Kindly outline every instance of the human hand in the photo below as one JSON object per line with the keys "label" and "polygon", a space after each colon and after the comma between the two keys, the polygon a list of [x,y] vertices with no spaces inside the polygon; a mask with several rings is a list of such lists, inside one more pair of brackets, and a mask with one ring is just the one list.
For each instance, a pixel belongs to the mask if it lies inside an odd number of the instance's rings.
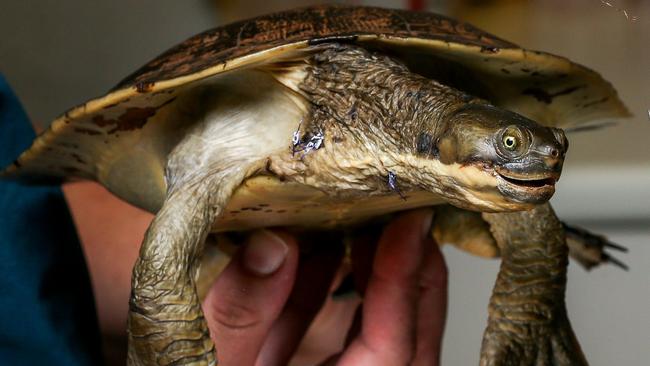
{"label": "human hand", "polygon": [[[347,334],[344,349],[324,361],[324,365],[438,365],[446,311],[447,272],[442,255],[430,235],[431,210],[416,210],[401,214],[386,226],[378,240],[372,234],[357,238],[353,244],[352,259],[356,284],[364,299]],[[213,339],[218,346],[217,355],[221,365],[283,365],[288,364],[313,319],[329,294],[330,284],[338,268],[342,254],[332,243],[314,246],[311,254],[300,256],[296,239],[282,231],[258,231],[253,234],[210,289],[203,304],[203,308]],[[333,327],[344,337],[346,327]]]}

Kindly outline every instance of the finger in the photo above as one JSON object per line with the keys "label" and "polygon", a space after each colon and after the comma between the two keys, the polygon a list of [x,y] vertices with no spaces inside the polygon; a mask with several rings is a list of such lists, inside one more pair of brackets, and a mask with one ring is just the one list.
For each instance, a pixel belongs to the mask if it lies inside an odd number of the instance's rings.
{"label": "finger", "polygon": [[253,365],[257,355],[273,323],[280,313],[288,297],[294,282],[298,259],[298,252],[295,240],[285,233],[264,230],[253,233],[242,250],[238,251],[231,262],[215,282],[203,303],[203,308],[213,341],[218,345],[217,352],[220,366],[236,365],[241,366]]}
{"label": "finger", "polygon": [[352,272],[354,280],[355,288],[359,294],[363,295],[367,287],[372,271],[377,246],[383,230],[383,225],[369,225],[353,233],[351,248]]}
{"label": "finger", "polygon": [[360,304],[356,309],[349,329],[346,337],[345,344],[346,347],[350,345],[356,338],[360,332],[362,328],[362,318],[363,304]]}
{"label": "finger", "polygon": [[421,209],[402,214],[386,227],[379,242],[371,276],[364,298],[361,332],[342,356],[339,364],[346,365],[404,365],[411,361],[415,351],[415,324],[419,291],[418,285],[420,269],[424,252],[424,247],[431,223],[432,211]]}
{"label": "finger", "polygon": [[[343,349],[347,349],[351,343],[355,340],[361,328],[361,316],[363,308],[363,304],[359,304],[356,308],[354,315],[345,340]],[[339,360],[342,356],[342,352],[338,352],[333,354],[322,361],[317,365],[322,366],[328,366],[339,365]]]}
{"label": "finger", "polygon": [[442,254],[438,245],[429,237],[425,246],[429,252],[424,261],[420,275],[420,299],[418,305],[416,354],[412,366],[436,366],[440,364],[439,356],[441,351],[442,339],[446,319],[447,301],[447,283],[448,277],[447,268]]}
{"label": "finger", "polygon": [[257,364],[266,366],[279,365],[287,365],[304,336],[312,321],[321,308],[329,293],[331,283],[340,265],[344,250],[340,235],[326,236],[317,238],[308,238],[311,242],[309,252],[300,255],[295,285],[283,310],[279,317],[273,325],[258,357]]}
{"label": "finger", "polygon": [[[351,275],[353,276],[356,291],[363,297],[365,293],[372,271],[377,246],[382,233],[383,226],[375,225],[377,226],[369,226],[355,233],[352,239],[351,251],[352,269]],[[356,310],[344,343],[347,348],[356,338],[361,331],[363,306],[359,305]]]}

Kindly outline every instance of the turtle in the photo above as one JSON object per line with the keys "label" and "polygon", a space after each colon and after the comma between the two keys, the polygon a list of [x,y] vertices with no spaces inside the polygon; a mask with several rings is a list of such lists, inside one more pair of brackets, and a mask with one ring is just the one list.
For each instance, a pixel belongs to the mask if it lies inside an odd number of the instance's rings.
{"label": "turtle", "polygon": [[[286,226],[301,230],[346,230],[392,212],[426,206],[447,207],[448,203],[459,209],[441,210],[439,215],[478,217],[492,239],[487,241],[503,257],[481,353],[481,365],[518,364],[535,359],[538,365],[586,364],[566,316],[563,302],[567,255],[566,232],[548,204],[560,175],[568,143],[563,130],[629,115],[613,87],[596,72],[560,56],[525,49],[472,26],[441,15],[381,8],[337,5],[300,8],[237,22],[201,33],[168,50],[120,82],[106,94],[66,111],[16,161],[2,172],[1,177],[40,183],[55,183],[72,179],[93,179],[125,201],[156,214],[146,234],[133,272],[129,319],[128,365],[216,364],[215,349],[204,321],[195,284],[204,243],[210,233],[248,230],[261,227]],[[521,264],[538,262],[525,278]],[[487,245],[462,246],[477,254]]]}

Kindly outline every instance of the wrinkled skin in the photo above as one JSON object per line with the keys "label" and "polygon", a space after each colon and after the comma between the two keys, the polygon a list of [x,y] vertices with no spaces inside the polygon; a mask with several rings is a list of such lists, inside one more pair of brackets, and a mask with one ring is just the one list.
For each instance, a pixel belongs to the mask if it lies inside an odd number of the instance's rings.
{"label": "wrinkled skin", "polygon": [[[498,108],[485,101],[412,73],[404,66],[385,56],[372,54],[363,49],[350,46],[334,45],[326,48],[311,59],[309,71],[297,90],[307,95],[314,107],[302,123],[300,141],[306,141],[320,132],[325,136],[322,149],[310,155],[304,167],[296,165],[294,156],[271,159],[271,172],[283,176],[298,174],[294,179],[338,195],[347,188],[358,191],[374,192],[387,190],[385,181],[376,182],[376,176],[387,177],[389,171],[396,174],[404,190],[433,192],[457,206],[480,211],[507,211],[530,209],[535,204],[544,203],[551,197],[560,174],[568,144],[561,129],[546,127],[515,113]],[[356,162],[354,167],[343,164],[350,161]],[[361,165],[360,158],[368,159]],[[326,169],[325,174],[316,169]]]}
{"label": "wrinkled skin", "polygon": [[490,223],[491,230],[499,246],[503,260],[489,305],[489,318],[482,345],[480,366],[501,365],[588,365],[569,323],[564,300],[568,251],[564,229],[548,203],[529,211],[497,214],[484,213],[483,218]]}

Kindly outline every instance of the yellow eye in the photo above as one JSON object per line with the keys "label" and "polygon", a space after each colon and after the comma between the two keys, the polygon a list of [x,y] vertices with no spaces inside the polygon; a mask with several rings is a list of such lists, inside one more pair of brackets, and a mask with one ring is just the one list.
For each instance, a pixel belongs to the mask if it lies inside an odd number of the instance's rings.
{"label": "yellow eye", "polygon": [[510,135],[507,135],[503,137],[503,143],[506,149],[510,150],[511,151],[515,150],[517,146],[517,140],[514,136]]}

